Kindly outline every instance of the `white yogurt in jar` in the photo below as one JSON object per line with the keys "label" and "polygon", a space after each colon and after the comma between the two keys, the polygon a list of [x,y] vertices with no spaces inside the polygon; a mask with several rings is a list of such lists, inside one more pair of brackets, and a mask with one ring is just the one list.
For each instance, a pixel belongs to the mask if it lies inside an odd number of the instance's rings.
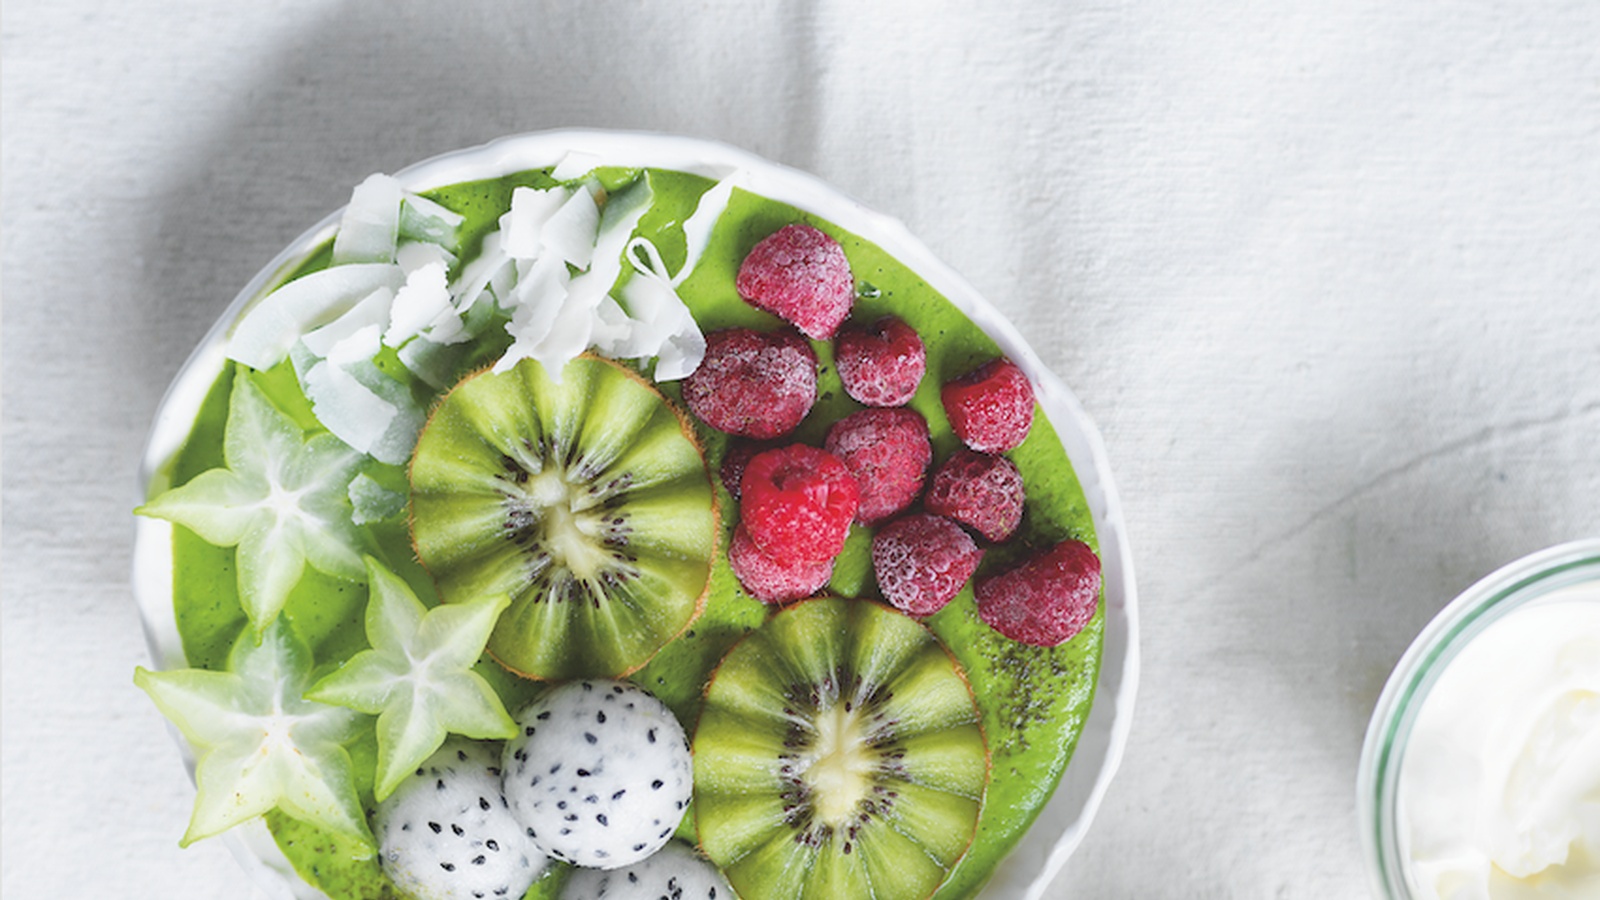
{"label": "white yogurt in jar", "polygon": [[1406,744],[1399,779],[1396,813],[1399,841],[1413,896],[1430,900],[1595,900],[1600,897],[1600,580],[1562,588],[1506,614],[1477,635],[1447,664],[1423,701]]}

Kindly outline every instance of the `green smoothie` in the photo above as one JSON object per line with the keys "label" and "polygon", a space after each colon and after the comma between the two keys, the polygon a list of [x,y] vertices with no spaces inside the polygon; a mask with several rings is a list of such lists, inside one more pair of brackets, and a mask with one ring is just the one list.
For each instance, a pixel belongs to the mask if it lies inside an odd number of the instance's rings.
{"label": "green smoothie", "polygon": [[[1058,647],[1036,647],[1007,640],[978,618],[970,582],[954,600],[926,622],[963,666],[980,711],[993,769],[973,845],[935,896],[954,899],[975,894],[1040,813],[1062,776],[1089,712],[1101,658],[1105,604],[1082,632]],[[892,312],[916,329],[927,347],[927,373],[910,405],[929,422],[935,466],[959,447],[940,404],[940,384],[1001,353],[995,342],[920,277],[874,244],[790,206],[737,189],[713,229],[702,257],[677,291],[704,333],[735,325],[771,331],[780,321],[743,303],[733,286],[740,262],[758,241],[786,224],[805,221],[841,243],[858,284],[853,317],[866,322]],[[774,610],[744,593],[722,554],[718,554],[705,613],[631,679],[669,705],[692,737],[707,676],[735,642],[763,623]],[[1099,549],[1083,491],[1048,417],[1037,411],[1028,439],[1008,455],[1023,474],[1028,500],[1018,536],[988,551],[978,574],[1002,570],[1032,545],[1043,546],[1072,537]],[[219,669],[247,622],[238,598],[234,549],[214,547],[181,526],[173,534],[174,603],[178,626],[191,667]],[[318,674],[331,670],[368,645],[362,625],[366,585],[307,570],[290,593],[282,614],[312,649]],[[400,896],[373,858],[362,858],[342,839],[273,812],[267,822],[279,846],[305,880],[337,899]],[[661,170],[603,169],[598,179],[610,191],[646,178],[654,200],[635,231],[656,246],[669,271],[676,271],[687,255],[683,224],[713,182],[697,176]],[[470,260],[506,210],[515,187],[553,185],[547,169],[431,190],[425,196],[463,217],[460,259]],[[231,362],[217,379],[168,475],[177,486],[222,463],[222,437],[235,370]],[[427,605],[439,602],[429,577],[415,561],[403,515],[361,526],[370,552],[403,577]],[[812,341],[819,360],[818,402],[792,439],[820,447],[829,425],[862,407],[846,395],[834,370],[830,342]],[[855,525],[829,587],[841,597],[876,597],[869,552],[871,530]],[[321,428],[289,360],[255,377],[271,400],[308,432]],[[513,712],[537,695],[542,686],[510,675],[486,658],[477,667]],[[510,344],[503,327],[490,327],[452,363],[460,376],[491,362]],[[349,748],[363,802],[370,813],[376,744],[370,729]],[[377,485],[402,495],[407,489],[404,468],[368,460],[363,471]],[[696,423],[708,467],[716,473],[729,436]],[[736,523],[736,505],[717,479],[724,550]],[[555,897],[567,871],[558,863],[526,896]],[[296,277],[327,267],[331,255],[325,247],[301,267]],[[378,367],[405,377],[401,363],[385,350]],[[678,835],[694,841],[694,812],[691,806]],[[431,405],[430,390],[411,378],[406,382]],[[678,385],[666,382],[659,389],[676,401]]]}

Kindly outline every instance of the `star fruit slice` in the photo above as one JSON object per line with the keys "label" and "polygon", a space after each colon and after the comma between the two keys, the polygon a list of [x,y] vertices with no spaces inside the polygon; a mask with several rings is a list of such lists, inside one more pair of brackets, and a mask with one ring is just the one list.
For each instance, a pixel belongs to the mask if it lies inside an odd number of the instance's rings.
{"label": "star fruit slice", "polygon": [[326,574],[359,582],[364,576],[359,533],[353,523],[348,489],[364,458],[328,432],[307,436],[267,398],[246,370],[236,370],[224,436],[224,467],[208,470],[185,484],[162,493],[135,510],[139,514],[167,520],[187,527],[214,546],[236,546],[239,601],[258,633],[276,618],[307,565]]}
{"label": "star fruit slice", "polygon": [[371,646],[314,685],[306,697],[378,716],[377,730],[378,752],[375,797],[381,802],[413,771],[440,747],[450,732],[478,739],[506,739],[516,735],[516,725],[487,681],[471,669],[480,659],[499,615],[510,603],[509,595],[485,595],[464,602],[427,609],[403,580],[369,557],[366,562],[371,593],[365,616],[365,630]]}
{"label": "star fruit slice", "polygon": [[195,775],[197,794],[192,816],[181,846],[215,835],[276,808],[294,818],[349,839],[370,853],[374,843],[359,801],[349,755],[343,746],[362,728],[364,717],[350,710],[304,699],[313,662],[311,651],[282,618],[264,630],[258,645],[251,629],[241,632],[223,672],[194,669],[155,671],[137,667],[134,680],[193,747],[198,758]]}

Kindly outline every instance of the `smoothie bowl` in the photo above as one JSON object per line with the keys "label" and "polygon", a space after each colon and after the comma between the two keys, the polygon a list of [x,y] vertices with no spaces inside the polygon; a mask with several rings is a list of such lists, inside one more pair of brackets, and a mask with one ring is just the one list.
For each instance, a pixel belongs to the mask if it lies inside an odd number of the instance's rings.
{"label": "smoothie bowl", "polygon": [[185,840],[219,839],[279,894],[310,897],[580,897],[673,886],[686,896],[797,897],[1041,896],[1081,839],[1121,758],[1138,674],[1131,560],[1101,441],[1073,397],[985,300],[897,225],[808,177],[719,144],[603,131],[518,135],[365,181],[344,208],[294,242],[243,291],[177,377],[161,407],[145,457],[133,580],[156,662],[134,679],[175,726],[198,788]]}

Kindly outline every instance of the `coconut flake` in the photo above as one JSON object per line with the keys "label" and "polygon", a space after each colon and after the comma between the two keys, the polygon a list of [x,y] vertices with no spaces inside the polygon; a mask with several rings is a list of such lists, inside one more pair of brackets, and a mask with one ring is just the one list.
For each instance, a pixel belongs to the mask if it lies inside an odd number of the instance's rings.
{"label": "coconut flake", "polygon": [[398,241],[402,194],[399,182],[391,176],[374,173],[353,190],[350,201],[344,212],[333,244],[331,265],[338,266],[354,263],[393,262]]}
{"label": "coconut flake", "polygon": [[659,381],[677,380],[693,372],[704,357],[705,341],[693,317],[665,275],[665,265],[654,245],[640,236],[628,244],[627,258],[636,271],[621,289],[622,298],[627,305],[631,328],[628,340],[618,348],[621,358],[658,357],[655,378]]}
{"label": "coconut flake", "polygon": [[631,358],[640,355],[631,351],[636,327],[626,311],[610,296],[604,297],[595,312],[597,322],[592,335],[592,345],[595,350],[608,358],[619,359]]}
{"label": "coconut flake", "polygon": [[734,189],[742,185],[746,174],[744,169],[735,171],[715,184],[700,197],[695,210],[684,222],[682,227],[686,243],[686,261],[670,281],[674,288],[684,282],[693,271],[709,243],[712,230],[729,204]]}
{"label": "coconut flake", "polygon": [[457,370],[467,350],[459,344],[444,344],[424,335],[415,338],[399,348],[396,354],[407,370],[435,390],[442,390],[454,383]]}
{"label": "coconut flake", "polygon": [[539,237],[547,223],[569,199],[569,191],[561,188],[541,189],[518,187],[513,192],[509,209],[500,219],[500,228],[505,252],[513,259],[534,259],[539,256],[543,246]]}
{"label": "coconut flake", "polygon": [[301,380],[316,416],[330,431],[353,448],[385,463],[400,465],[408,459],[425,419],[425,413],[413,398],[410,387],[386,375],[363,353],[377,337],[375,330],[361,337],[369,342],[364,348],[357,337],[348,338],[328,359],[315,362],[305,373]]}
{"label": "coconut flake", "polygon": [[357,451],[370,455],[398,416],[399,410],[360,383],[355,377],[339,365],[323,360],[312,365],[301,381],[318,420],[336,436]]}
{"label": "coconut flake", "polygon": [[558,257],[548,256],[527,266],[522,277],[510,291],[508,296],[511,306],[511,318],[505,328],[513,339],[512,345],[496,364],[495,371],[503,372],[522,359],[535,355],[569,305],[567,265]]}
{"label": "coconut flake", "polygon": [[[517,280],[517,271],[515,265],[508,265],[498,270],[488,284],[488,290],[496,302],[492,304],[484,304],[482,308],[492,308],[498,306],[509,311],[509,307],[503,298],[508,298]],[[462,310],[463,317],[468,316],[469,310]]]}
{"label": "coconut flake", "polygon": [[436,261],[413,270],[408,276],[404,285],[395,293],[383,342],[386,346],[397,347],[421,332],[424,328],[437,324],[441,317],[447,314],[459,331],[460,322],[453,307],[444,264]]}
{"label": "coconut flake", "polygon": [[397,289],[403,282],[402,270],[397,266],[386,262],[337,266],[312,273],[285,284],[265,297],[247,312],[235,327],[227,348],[228,357],[258,370],[267,369],[281,361],[302,334],[333,321],[381,288]]}
{"label": "coconut flake", "polygon": [[[511,291],[512,320],[506,326],[514,342],[494,367],[497,372],[505,371],[525,357],[540,361],[557,381],[566,364],[589,347],[597,322],[596,313],[622,271],[622,253],[653,195],[647,183],[642,180],[611,196],[598,218],[598,234],[591,239],[591,263],[588,270],[563,281],[566,253],[553,248],[563,240],[549,241],[541,233],[541,241],[553,251],[530,266],[518,265],[523,277]],[[576,192],[573,199],[593,203],[593,196],[586,189]],[[575,206],[571,200],[562,209]]]}
{"label": "coconut flake", "polygon": [[497,231],[487,234],[483,240],[479,256],[466,265],[451,288],[451,293],[455,297],[457,310],[464,314],[479,301],[490,282],[511,266],[512,260],[503,247],[503,232]]}
{"label": "coconut flake", "polygon": [[407,460],[426,415],[413,396],[411,387],[383,373],[372,359],[380,348],[381,328],[370,326],[356,331],[335,344],[324,359],[315,358],[303,342],[297,343],[293,356],[300,383],[311,403],[314,415],[328,430],[354,449],[386,463],[401,464]]}
{"label": "coconut flake", "polygon": [[398,517],[406,508],[406,498],[404,494],[389,490],[365,473],[359,473],[351,482],[348,488],[348,495],[352,505],[354,525],[363,525]]}
{"label": "coconut flake", "polygon": [[409,192],[404,192],[398,222],[398,230],[400,237],[438,246],[453,252],[459,248],[459,228],[465,217],[432,200]]}
{"label": "coconut flake", "polygon": [[556,254],[562,259],[579,269],[588,269],[597,250],[597,236],[601,221],[601,213],[595,190],[589,187],[579,188],[544,224],[538,236],[543,249]]}
{"label": "coconut flake", "polygon": [[396,262],[407,276],[420,268],[437,263],[442,264],[446,271],[455,266],[458,260],[455,254],[438,244],[420,241],[403,241],[396,252]]}
{"label": "coconut flake", "polygon": [[301,338],[301,342],[317,357],[327,357],[336,345],[358,332],[371,328],[381,329],[388,319],[395,293],[387,287],[381,287],[364,298],[333,322],[308,332]]}
{"label": "coconut flake", "polygon": [[591,172],[601,164],[602,158],[597,154],[579,151],[571,151],[554,167],[551,173],[551,177],[558,182],[564,182],[583,177]]}
{"label": "coconut flake", "polygon": [[599,305],[601,298],[611,291],[622,270],[622,257],[632,235],[653,197],[653,191],[645,180],[641,179],[619,192],[612,194],[606,205],[601,221],[593,252],[593,263],[587,271],[573,278],[569,291],[576,305],[591,312]]}
{"label": "coconut flake", "polygon": [[563,308],[545,337],[532,347],[528,355],[542,364],[555,382],[559,383],[566,364],[580,355],[590,345],[596,320],[595,311],[568,306]]}
{"label": "coconut flake", "polygon": [[653,374],[655,379],[662,382],[680,380],[694,373],[703,362],[706,351],[706,339],[699,329],[691,324],[691,326],[670,336],[657,353],[657,364]]}
{"label": "coconut flake", "polygon": [[507,326],[512,335],[522,341],[535,342],[543,338],[567,301],[571,277],[566,265],[559,257],[550,256],[525,265],[518,263],[519,278],[506,294],[511,308],[513,326]]}
{"label": "coconut flake", "polygon": [[422,330],[424,334],[434,341],[443,344],[457,344],[475,337],[476,333],[468,328],[462,316],[452,308],[445,308]]}
{"label": "coconut flake", "polygon": [[380,352],[382,328],[378,325],[369,325],[356,330],[336,342],[325,355],[328,362],[348,368],[353,364],[369,361]]}

